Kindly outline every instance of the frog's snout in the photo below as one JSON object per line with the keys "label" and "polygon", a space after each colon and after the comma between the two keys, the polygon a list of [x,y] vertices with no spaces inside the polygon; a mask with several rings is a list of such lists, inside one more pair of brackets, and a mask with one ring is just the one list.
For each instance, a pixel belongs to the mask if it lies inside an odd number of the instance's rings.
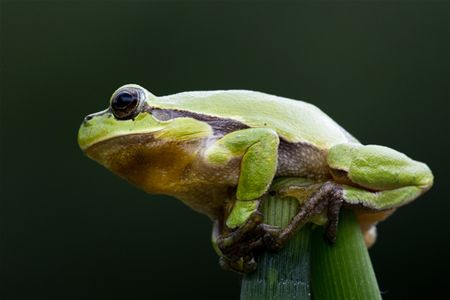
{"label": "frog's snout", "polygon": [[95,117],[104,115],[108,116],[112,115],[111,114],[110,108],[105,109],[105,110],[90,114],[84,117],[83,124],[84,125],[89,121],[93,119]]}
{"label": "frog's snout", "polygon": [[93,115],[91,114],[86,116],[85,115],[83,122],[83,124],[86,123],[93,118]]}

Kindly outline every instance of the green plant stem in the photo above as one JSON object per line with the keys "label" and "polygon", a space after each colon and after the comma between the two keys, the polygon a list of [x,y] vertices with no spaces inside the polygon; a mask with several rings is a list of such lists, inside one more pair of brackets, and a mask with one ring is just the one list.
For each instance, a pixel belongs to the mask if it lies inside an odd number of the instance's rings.
{"label": "green plant stem", "polygon": [[365,246],[363,237],[353,212],[349,210],[342,210],[340,217],[336,244],[328,245],[323,238],[323,228],[318,228],[314,231],[312,241],[313,246],[312,261],[312,285],[314,297],[317,300],[334,299],[332,300],[347,299],[362,299],[366,300],[381,299],[379,289],[366,246]]}
{"label": "green plant stem", "polygon": [[[304,226],[288,243],[279,253],[266,252],[257,258],[258,266],[256,271],[243,277],[241,292],[241,300],[279,299],[287,300],[294,299],[311,299],[310,282],[315,300],[336,299],[359,299],[370,300],[381,299],[378,286],[361,230],[352,211],[343,209],[340,216],[336,243],[330,246],[324,239],[324,226],[318,226],[313,230],[310,224]],[[284,227],[298,211],[298,203],[304,201],[306,196],[300,193],[294,197],[267,196],[263,203],[262,211],[265,216],[265,223],[278,226]],[[272,190],[279,191],[294,186],[306,186],[311,183],[306,180],[290,178],[278,181],[272,185]]]}
{"label": "green plant stem", "polygon": [[[302,228],[288,243],[282,250],[277,253],[266,252],[257,258],[258,267],[254,273],[244,275],[242,282],[241,293],[241,300],[249,300],[282,299],[286,300],[295,299],[310,299],[310,248],[311,226],[307,225]],[[286,226],[290,219],[297,213],[298,207],[298,201],[292,198],[284,198],[282,199],[277,196],[267,196],[261,209],[265,216],[265,223],[282,227]]]}

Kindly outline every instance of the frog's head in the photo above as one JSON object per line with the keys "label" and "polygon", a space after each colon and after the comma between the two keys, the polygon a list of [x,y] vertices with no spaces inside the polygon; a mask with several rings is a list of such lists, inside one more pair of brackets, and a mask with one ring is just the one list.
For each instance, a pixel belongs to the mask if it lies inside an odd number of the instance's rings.
{"label": "frog's head", "polygon": [[78,142],[81,149],[85,151],[98,144],[104,141],[118,137],[128,136],[132,134],[153,132],[161,128],[161,124],[149,113],[149,104],[155,96],[142,87],[132,84],[121,86],[112,94],[109,107],[105,110],[95,113],[86,116],[78,132]]}
{"label": "frog's head", "polygon": [[191,161],[197,146],[195,142],[211,133],[211,129],[208,124],[189,118],[182,117],[166,120],[159,120],[151,113],[158,99],[140,85],[128,84],[117,89],[112,95],[109,107],[105,110],[86,116],[78,132],[78,144],[86,155],[120,176],[145,189],[152,192],[161,192],[155,185],[165,181],[160,178],[164,175],[170,176],[166,180],[173,180],[177,175],[175,169],[184,167]]}

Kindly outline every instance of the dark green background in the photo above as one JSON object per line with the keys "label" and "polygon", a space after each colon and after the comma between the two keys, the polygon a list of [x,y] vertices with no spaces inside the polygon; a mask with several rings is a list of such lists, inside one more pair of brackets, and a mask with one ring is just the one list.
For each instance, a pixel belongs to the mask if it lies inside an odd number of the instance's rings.
{"label": "dark green background", "polygon": [[1,79],[0,126],[1,130],[0,299],[8,299],[238,299],[239,277],[220,270],[209,240],[211,223],[207,218],[191,211],[178,201],[167,197],[145,195],[83,156],[76,143],[77,129],[84,115],[105,108],[112,90],[125,83],[139,83],[158,96],[188,90],[239,88],[257,90],[307,101],[316,104],[363,142],[387,145],[429,164],[436,177],[435,187],[416,202],[402,209],[379,227],[379,240],[370,252],[385,299],[414,299],[433,298],[448,288],[450,224],[449,158],[449,2],[364,1],[283,3],[255,2],[212,3],[194,2],[190,4],[99,1],[81,2],[42,2],[2,1],[1,6]]}

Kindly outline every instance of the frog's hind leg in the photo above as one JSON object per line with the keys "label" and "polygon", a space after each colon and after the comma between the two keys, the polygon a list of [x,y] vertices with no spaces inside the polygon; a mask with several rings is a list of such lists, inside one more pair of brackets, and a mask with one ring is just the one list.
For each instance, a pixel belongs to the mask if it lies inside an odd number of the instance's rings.
{"label": "frog's hind leg", "polygon": [[396,208],[410,202],[429,189],[433,182],[433,175],[425,164],[413,160],[401,153],[390,148],[374,145],[340,144],[331,148],[328,153],[327,160],[333,180],[326,182],[314,193],[309,197],[301,207],[297,215],[291,220],[290,224],[276,235],[267,235],[266,239],[269,247],[280,248],[295,232],[299,228],[311,219],[311,217],[327,209],[328,221],[325,237],[331,243],[335,242],[340,207],[344,204],[365,209],[373,216],[358,220],[366,236],[368,245],[373,243],[375,236],[375,230],[370,230],[378,221],[383,219]]}
{"label": "frog's hind leg", "polygon": [[335,243],[339,212],[343,202],[342,193],[342,188],[340,185],[330,181],[327,181],[320,186],[303,204],[296,215],[291,220],[287,226],[275,234],[271,233],[266,234],[265,241],[268,247],[276,250],[282,248],[287,241],[295,234],[298,229],[311,219],[312,217],[321,213],[326,209],[328,217],[328,222],[326,230],[325,237],[330,243]]}
{"label": "frog's hind leg", "polygon": [[376,236],[375,226],[377,222],[383,220],[397,208],[412,201],[429,189],[433,183],[433,176],[428,166],[423,163],[416,161],[397,151],[384,146],[352,144],[337,144],[330,149],[327,158],[327,162],[334,180],[342,184],[343,196],[345,203],[361,209],[357,211],[358,221],[365,236],[367,246],[373,244]]}
{"label": "frog's hind leg", "polygon": [[331,244],[335,243],[337,234],[337,230],[339,218],[339,214],[343,203],[342,192],[342,188],[336,184],[332,184],[333,192],[332,197],[328,199],[328,207],[327,212],[328,222],[326,226],[325,233],[325,239]]}

